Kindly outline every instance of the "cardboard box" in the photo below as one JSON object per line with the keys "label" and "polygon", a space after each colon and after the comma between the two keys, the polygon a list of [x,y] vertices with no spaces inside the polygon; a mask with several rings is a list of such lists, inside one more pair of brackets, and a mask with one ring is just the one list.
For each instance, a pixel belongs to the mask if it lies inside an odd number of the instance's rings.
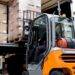
{"label": "cardboard box", "polygon": [[0,34],[0,43],[6,43],[7,41],[7,34]]}
{"label": "cardboard box", "polygon": [[6,33],[7,35],[7,24],[5,23],[0,22],[0,33]]}

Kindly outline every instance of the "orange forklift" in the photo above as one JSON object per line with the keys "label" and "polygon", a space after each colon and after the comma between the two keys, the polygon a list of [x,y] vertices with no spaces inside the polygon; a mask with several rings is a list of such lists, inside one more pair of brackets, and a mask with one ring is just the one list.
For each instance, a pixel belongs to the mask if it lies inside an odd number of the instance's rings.
{"label": "orange forklift", "polygon": [[[35,69],[34,67],[34,72],[32,73],[29,71],[31,73],[28,75],[75,75],[75,40],[74,27],[73,18],[66,18],[64,15],[64,17],[56,15],[46,14],[42,14],[42,15],[38,17],[30,23],[31,25],[30,24],[29,38],[28,51],[27,49],[28,57],[28,62],[26,63],[33,65],[37,65]],[[42,70],[41,72],[37,72],[38,74],[35,73],[36,71],[40,65],[41,65],[40,71],[41,70]],[[29,67],[32,67],[30,66],[28,64],[28,71],[29,70],[33,70],[32,69],[32,68],[30,69]]]}

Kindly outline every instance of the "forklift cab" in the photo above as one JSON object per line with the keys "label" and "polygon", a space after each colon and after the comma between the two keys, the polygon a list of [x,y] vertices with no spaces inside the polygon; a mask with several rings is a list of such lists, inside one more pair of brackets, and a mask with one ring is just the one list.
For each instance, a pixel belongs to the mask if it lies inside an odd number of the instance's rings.
{"label": "forklift cab", "polygon": [[42,15],[38,17],[34,20],[33,19],[32,25],[30,31],[30,35],[32,36],[29,36],[31,41],[30,40],[29,49],[29,53],[28,51],[29,55],[29,61],[30,63],[33,62],[37,64],[42,60],[51,49],[51,48],[56,47],[67,48],[69,47],[74,48],[70,46],[73,46],[75,42],[75,40],[73,40],[74,38],[74,29],[73,20],[71,19],[69,19],[65,17],[63,17],[56,15],[42,14],[44,15]]}

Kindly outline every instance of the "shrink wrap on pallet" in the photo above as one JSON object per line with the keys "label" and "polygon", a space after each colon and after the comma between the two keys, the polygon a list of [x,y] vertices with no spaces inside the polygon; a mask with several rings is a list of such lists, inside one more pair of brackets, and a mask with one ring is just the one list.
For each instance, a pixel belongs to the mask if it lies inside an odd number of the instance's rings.
{"label": "shrink wrap on pallet", "polygon": [[[21,39],[23,37],[23,17],[24,19],[29,19],[30,20],[30,19],[36,18],[36,15],[37,13],[34,14],[33,12],[41,12],[41,0],[14,0],[11,5],[9,6],[9,36],[8,39],[9,41],[15,40],[15,39],[18,39],[18,40]],[[23,13],[25,11],[24,16]],[[38,8],[38,7],[40,7]],[[39,8],[40,8],[40,9]],[[32,11],[32,12],[31,11]],[[27,23],[28,23],[28,22]]]}
{"label": "shrink wrap on pallet", "polygon": [[3,42],[7,42],[7,6],[5,5],[0,4],[0,42],[2,43]]}

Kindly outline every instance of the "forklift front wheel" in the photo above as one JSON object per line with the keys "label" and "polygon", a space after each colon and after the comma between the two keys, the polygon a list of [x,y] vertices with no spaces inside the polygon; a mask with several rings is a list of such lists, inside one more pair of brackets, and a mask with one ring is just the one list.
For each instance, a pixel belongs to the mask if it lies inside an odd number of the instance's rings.
{"label": "forklift front wheel", "polygon": [[66,75],[62,72],[64,71],[53,71],[48,75]]}

